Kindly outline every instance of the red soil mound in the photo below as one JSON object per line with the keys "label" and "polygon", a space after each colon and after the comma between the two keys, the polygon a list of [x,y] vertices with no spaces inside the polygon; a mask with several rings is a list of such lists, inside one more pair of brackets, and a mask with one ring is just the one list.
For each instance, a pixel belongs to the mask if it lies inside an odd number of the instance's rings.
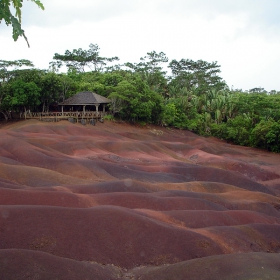
{"label": "red soil mound", "polygon": [[84,126],[64,121],[57,123],[46,123],[35,121],[24,121],[0,126],[0,279],[125,279],[139,277],[143,279],[248,279],[268,275],[269,279],[279,279],[279,273],[276,264],[279,260],[280,244],[280,155],[249,148],[235,146],[216,139],[199,137],[188,131],[172,130],[152,126],[141,128],[127,124],[108,122],[94,126]]}
{"label": "red soil mound", "polygon": [[0,250],[0,273],[1,279],[10,280],[44,279],[74,280],[81,279],[94,279],[98,280],[119,279],[119,277],[122,273],[118,268],[111,266],[104,266],[90,262],[82,262],[55,256],[50,254],[37,251],[12,249],[5,250]]}
{"label": "red soil mound", "polygon": [[266,215],[252,211],[242,210],[215,211],[211,210],[198,210],[200,211],[192,210],[176,210],[160,212],[151,210],[141,209],[138,213],[142,213],[148,217],[153,218],[158,220],[188,228],[206,228],[216,226],[231,226],[251,224],[255,223],[268,224],[280,224],[280,217],[278,218]]}
{"label": "red soil mound", "polygon": [[219,256],[213,256],[174,264],[157,267],[134,269],[133,274],[137,277],[141,277],[141,280],[152,280],[156,279],[167,280],[171,279],[182,280],[191,280],[195,279],[204,280],[216,280],[225,279],[229,280],[268,279],[275,280],[280,278],[279,264],[280,260],[280,254],[253,253],[249,253],[247,254],[235,254]]}
{"label": "red soil mound", "polygon": [[132,211],[123,208],[110,206],[102,206],[85,209],[80,209],[34,206],[1,206],[0,212],[1,214],[0,245],[2,249],[15,248],[44,251],[59,256],[84,261],[92,261],[100,263],[113,264],[124,267],[132,267],[144,264],[156,264],[171,263],[191,259],[197,256],[208,256],[214,254],[221,254],[222,250],[210,239],[198,233],[158,221],[149,219]]}

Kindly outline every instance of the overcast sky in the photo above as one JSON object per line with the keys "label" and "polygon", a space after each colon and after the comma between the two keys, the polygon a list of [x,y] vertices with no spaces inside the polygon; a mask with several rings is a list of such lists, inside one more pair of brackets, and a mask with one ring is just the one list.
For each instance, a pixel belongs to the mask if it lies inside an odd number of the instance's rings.
{"label": "overcast sky", "polygon": [[31,48],[27,47],[26,41],[22,37],[15,43],[12,38],[12,28],[7,26],[2,22],[0,26],[0,58],[5,60],[28,59],[32,61],[37,68],[46,70],[55,53],[64,54],[65,51],[79,48],[88,49],[90,43],[99,44],[101,56],[109,57],[118,56],[122,62],[139,62],[140,57],[151,51],[164,52],[170,60],[179,59],[205,60],[209,62],[216,61],[221,65],[221,75],[230,88],[237,88],[245,90],[260,86],[269,91],[275,89],[280,91],[280,0],[112,0],[41,0],[45,7],[45,12],[29,1],[23,1],[22,26],[28,38]]}

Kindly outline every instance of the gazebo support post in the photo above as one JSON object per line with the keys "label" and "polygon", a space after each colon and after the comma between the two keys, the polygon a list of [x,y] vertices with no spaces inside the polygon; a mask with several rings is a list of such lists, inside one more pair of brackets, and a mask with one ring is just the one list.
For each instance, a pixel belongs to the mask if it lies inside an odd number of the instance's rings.
{"label": "gazebo support post", "polygon": [[100,104],[94,104],[96,108],[96,109],[97,119],[98,117],[98,108]]}

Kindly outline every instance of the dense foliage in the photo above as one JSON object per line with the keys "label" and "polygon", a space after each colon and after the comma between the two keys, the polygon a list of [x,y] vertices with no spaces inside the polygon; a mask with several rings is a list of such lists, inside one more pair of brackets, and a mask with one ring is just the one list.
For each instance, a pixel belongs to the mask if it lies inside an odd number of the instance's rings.
{"label": "dense foliage", "polygon": [[[190,130],[201,135],[218,137],[236,144],[261,148],[280,153],[280,93],[275,90],[267,92],[262,88],[255,88],[248,91],[236,90],[230,90],[226,84],[220,76],[220,67],[217,62],[195,61],[189,59],[173,60],[169,63],[166,55],[162,52],[158,53],[154,51],[141,58],[139,63],[128,62],[121,65],[112,63],[119,61],[117,57],[109,58],[101,57],[98,45],[90,44],[89,50],[77,49],[70,51],[66,51],[64,55],[55,54],[48,70],[35,69],[30,61],[26,60],[10,61],[0,60],[0,113],[7,119],[12,118],[11,112],[36,111],[48,111],[54,103],[60,102],[80,91],[93,91],[112,100],[110,108],[110,117],[144,124],[148,123]],[[68,73],[61,73],[57,70],[63,65]]]}

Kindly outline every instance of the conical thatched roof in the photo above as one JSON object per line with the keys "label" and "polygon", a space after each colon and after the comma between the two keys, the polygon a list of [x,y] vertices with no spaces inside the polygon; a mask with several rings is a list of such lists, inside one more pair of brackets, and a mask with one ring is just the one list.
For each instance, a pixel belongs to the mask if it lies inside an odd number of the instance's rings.
{"label": "conical thatched roof", "polygon": [[86,91],[84,92],[80,92],[73,96],[67,99],[63,102],[59,103],[59,105],[81,105],[100,104],[106,104],[111,102],[110,100],[93,92]]}

